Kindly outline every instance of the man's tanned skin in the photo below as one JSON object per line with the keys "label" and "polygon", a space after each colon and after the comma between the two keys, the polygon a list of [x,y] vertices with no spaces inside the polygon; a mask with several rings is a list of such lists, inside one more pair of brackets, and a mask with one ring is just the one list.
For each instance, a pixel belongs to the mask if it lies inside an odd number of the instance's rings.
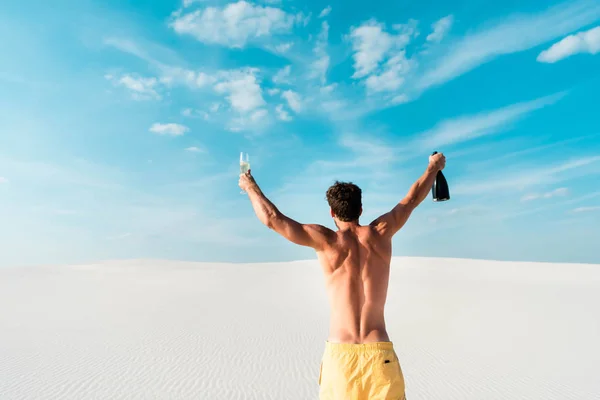
{"label": "man's tanned skin", "polygon": [[367,225],[360,225],[358,219],[346,222],[339,219],[331,208],[331,214],[338,229],[334,231],[321,225],[300,223],[283,214],[262,192],[250,172],[240,175],[239,186],[247,192],[257,216],[262,223],[295,244],[313,248],[316,252],[325,276],[326,289],[330,303],[331,317],[328,341],[335,343],[351,343],[356,344],[389,341],[384,318],[384,309],[387,296],[392,250],[392,238],[405,224],[413,211],[429,194],[437,173],[445,167],[445,156],[439,153],[429,158],[429,164],[425,172],[411,187],[407,194],[393,209],[379,217]]}

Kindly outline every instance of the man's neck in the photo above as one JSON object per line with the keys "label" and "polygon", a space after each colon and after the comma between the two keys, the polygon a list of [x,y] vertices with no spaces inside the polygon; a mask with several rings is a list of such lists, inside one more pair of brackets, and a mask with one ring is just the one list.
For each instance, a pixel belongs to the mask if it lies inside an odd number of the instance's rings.
{"label": "man's neck", "polygon": [[353,230],[360,226],[359,222],[358,220],[352,221],[347,222],[334,219],[334,222],[340,232],[341,231]]}

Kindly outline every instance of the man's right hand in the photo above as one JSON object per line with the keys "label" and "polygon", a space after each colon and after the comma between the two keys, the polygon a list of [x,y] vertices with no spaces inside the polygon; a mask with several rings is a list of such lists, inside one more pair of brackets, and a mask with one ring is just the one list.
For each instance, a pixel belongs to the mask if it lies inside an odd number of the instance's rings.
{"label": "man's right hand", "polygon": [[239,184],[240,188],[246,192],[249,192],[253,187],[257,186],[257,185],[251,173],[251,170],[249,170],[245,173],[240,174],[239,179]]}
{"label": "man's right hand", "polygon": [[430,167],[437,171],[443,170],[445,166],[445,156],[441,153],[436,153],[438,154],[431,155],[429,158],[429,163]]}

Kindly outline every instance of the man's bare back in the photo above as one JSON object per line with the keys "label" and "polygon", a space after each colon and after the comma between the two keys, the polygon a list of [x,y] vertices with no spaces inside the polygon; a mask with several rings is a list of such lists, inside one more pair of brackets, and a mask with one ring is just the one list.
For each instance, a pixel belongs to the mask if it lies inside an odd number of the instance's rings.
{"label": "man's bare back", "polygon": [[387,295],[392,247],[390,238],[378,234],[375,228],[370,226],[350,226],[346,229],[331,233],[332,240],[317,254],[324,272],[326,289],[329,298],[331,315],[328,341],[336,343],[363,343],[389,341],[384,318],[384,309]]}

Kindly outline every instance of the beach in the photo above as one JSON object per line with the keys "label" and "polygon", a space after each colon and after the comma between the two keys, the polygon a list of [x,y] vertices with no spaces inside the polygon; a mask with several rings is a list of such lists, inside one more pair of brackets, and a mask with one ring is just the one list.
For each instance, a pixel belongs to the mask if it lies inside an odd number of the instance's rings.
{"label": "beach", "polygon": [[[318,399],[319,366],[328,332],[329,311],[321,269],[316,260],[281,263],[245,264],[198,263],[161,260],[124,260],[72,266],[9,267],[0,269],[0,399],[218,399],[295,400]],[[600,380],[597,376],[600,354],[600,265],[509,262],[460,259],[393,257],[386,310],[387,329],[403,368],[408,400],[578,399],[600,399]]]}

